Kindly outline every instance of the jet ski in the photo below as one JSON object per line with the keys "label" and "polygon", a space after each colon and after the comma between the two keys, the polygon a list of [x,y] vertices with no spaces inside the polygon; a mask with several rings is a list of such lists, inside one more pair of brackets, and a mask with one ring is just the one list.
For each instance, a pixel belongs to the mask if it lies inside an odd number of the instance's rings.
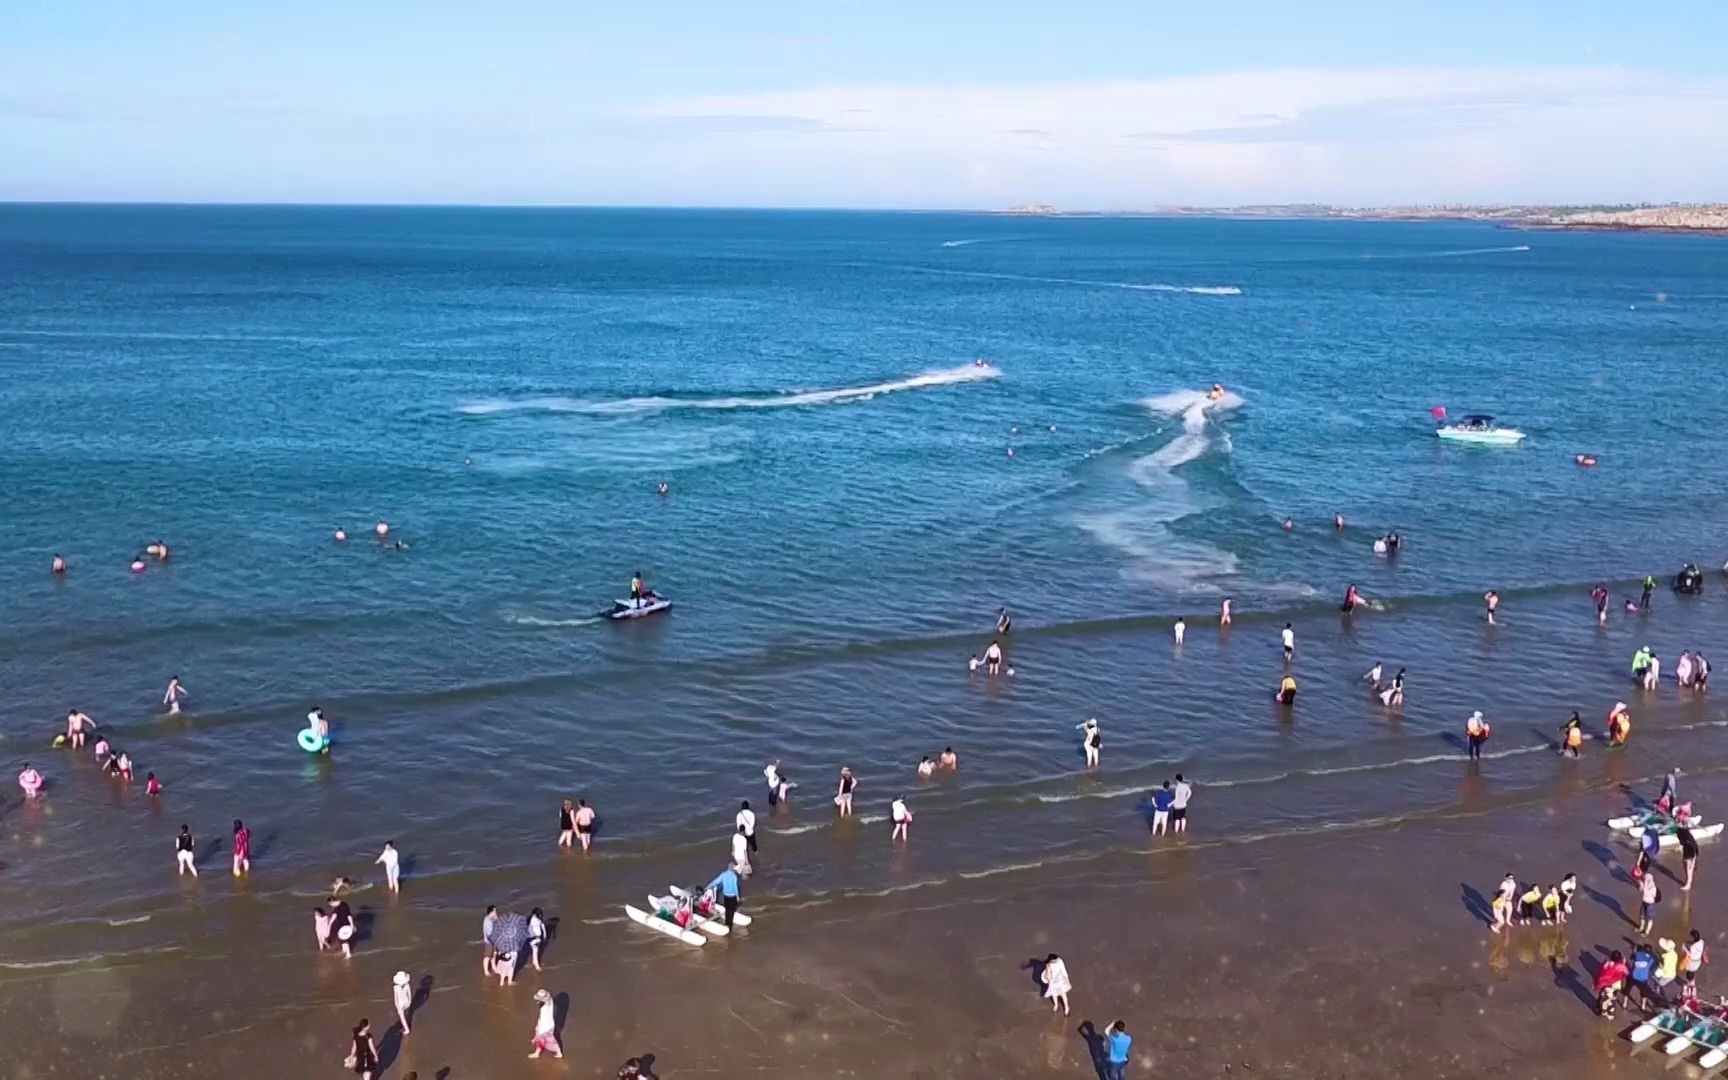
{"label": "jet ski", "polygon": [[1693,595],[1703,592],[1703,576],[1696,565],[1688,563],[1683,568],[1674,578],[1672,587],[1674,591],[1681,594]]}
{"label": "jet ski", "polygon": [[641,618],[669,610],[672,605],[671,599],[651,593],[638,600],[622,599],[614,601],[611,608],[600,613],[601,617],[617,620]]}

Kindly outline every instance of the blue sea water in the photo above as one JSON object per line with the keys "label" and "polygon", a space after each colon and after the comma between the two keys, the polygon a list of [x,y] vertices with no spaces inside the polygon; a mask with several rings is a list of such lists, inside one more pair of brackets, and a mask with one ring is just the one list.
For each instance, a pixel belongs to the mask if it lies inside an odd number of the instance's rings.
{"label": "blue sea water", "polygon": [[[20,910],[136,911],[174,902],[152,866],[184,813],[211,835],[240,815],[281,833],[271,858],[316,882],[338,848],[358,857],[392,834],[415,847],[420,872],[528,889],[563,795],[586,793],[607,815],[607,841],[643,858],[723,859],[730,806],[760,792],[761,763],[782,756],[810,797],[780,830],[808,846],[769,888],[845,887],[849,863],[820,838],[828,778],[845,762],[861,775],[860,806],[901,793],[919,756],[955,745],[962,774],[914,797],[971,823],[946,856],[985,872],[1034,835],[1053,853],[1107,843],[1140,786],[1175,762],[1246,790],[1284,782],[1255,820],[1320,818],[1361,798],[1313,778],[1336,769],[1383,771],[1411,807],[1446,805],[1456,791],[1418,778],[1484,686],[1541,719],[1557,705],[1520,675],[1536,665],[1609,696],[1638,634],[1670,652],[1707,641],[1715,598],[1662,622],[1594,629],[1584,593],[1698,560],[1713,572],[1723,561],[1728,244],[1691,236],[1518,232],[1471,224],[700,211],[0,206],[0,528],[5,757],[45,768],[55,814],[19,808],[8,879],[39,886]],[[92,714],[174,793],[173,822],[47,744],[71,706]],[[1441,445],[1427,415],[1437,405],[1497,414],[1530,436],[1513,451]],[[1263,699],[1277,678],[1276,628],[1298,621],[1305,711],[1299,728],[1273,724]],[[1428,686],[1390,728],[1354,679],[1380,657],[1418,669]],[[620,626],[596,620],[639,567],[676,605],[668,616]],[[1120,785],[1075,779],[1073,723],[1099,714]],[[968,676],[1002,605],[1015,612],[1012,680]],[[300,754],[292,735],[315,704],[338,724],[329,760]],[[1382,609],[1340,627],[1335,604],[1353,581]],[[1478,599],[1491,586],[1508,596],[1505,627],[1484,637]],[[187,716],[161,719],[161,690],[174,673],[192,690]],[[1371,539],[1396,528],[1409,543],[1397,561],[1375,558]],[[173,554],[134,576],[126,564],[156,538]],[[1236,600],[1235,641],[1210,626],[1223,596]],[[1171,653],[1167,626],[1179,614],[1191,623],[1185,654]],[[382,519],[408,550],[382,549],[369,534]],[[112,861],[81,854],[118,841]]]}

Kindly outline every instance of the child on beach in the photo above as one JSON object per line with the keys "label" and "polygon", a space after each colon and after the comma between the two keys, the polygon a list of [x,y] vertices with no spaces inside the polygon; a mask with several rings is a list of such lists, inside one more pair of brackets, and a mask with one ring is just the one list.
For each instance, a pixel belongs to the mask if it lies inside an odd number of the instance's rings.
{"label": "child on beach", "polygon": [[541,971],[541,952],[549,935],[542,908],[536,907],[531,910],[528,920],[528,944],[533,965],[536,971]]}
{"label": "child on beach", "polygon": [[323,951],[328,947],[331,936],[330,931],[331,917],[324,907],[320,906],[313,909],[315,937],[317,942],[319,951]]}
{"label": "child on beach", "polygon": [[1069,1014],[1069,1005],[1068,996],[1071,990],[1071,983],[1064,961],[1054,952],[1046,957],[1040,977],[1045,985],[1044,996],[1052,1001],[1052,1013],[1060,1008],[1065,1016]]}

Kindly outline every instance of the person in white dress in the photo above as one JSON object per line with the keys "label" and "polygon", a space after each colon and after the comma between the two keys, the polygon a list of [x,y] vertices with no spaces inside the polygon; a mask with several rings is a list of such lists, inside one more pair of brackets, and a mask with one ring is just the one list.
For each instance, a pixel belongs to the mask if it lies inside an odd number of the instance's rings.
{"label": "person in white dress", "polygon": [[744,825],[738,824],[731,840],[731,851],[733,867],[742,878],[751,875],[752,869],[749,859],[748,840]]}
{"label": "person in white dress", "polygon": [[1070,978],[1064,962],[1057,954],[1051,953],[1047,957],[1040,977],[1045,986],[1044,996],[1052,1001],[1053,1013],[1059,1008],[1065,1016],[1069,1014],[1069,1005],[1068,996],[1071,990]]}

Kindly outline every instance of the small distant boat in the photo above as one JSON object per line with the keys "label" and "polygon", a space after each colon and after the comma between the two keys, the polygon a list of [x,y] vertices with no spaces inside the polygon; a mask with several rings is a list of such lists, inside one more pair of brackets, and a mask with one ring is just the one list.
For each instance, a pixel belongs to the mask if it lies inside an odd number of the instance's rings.
{"label": "small distant boat", "polygon": [[1526,437],[1525,433],[1514,429],[1498,426],[1493,416],[1477,414],[1465,416],[1460,422],[1438,426],[1435,433],[1441,440],[1479,444],[1506,446],[1515,445]]}

